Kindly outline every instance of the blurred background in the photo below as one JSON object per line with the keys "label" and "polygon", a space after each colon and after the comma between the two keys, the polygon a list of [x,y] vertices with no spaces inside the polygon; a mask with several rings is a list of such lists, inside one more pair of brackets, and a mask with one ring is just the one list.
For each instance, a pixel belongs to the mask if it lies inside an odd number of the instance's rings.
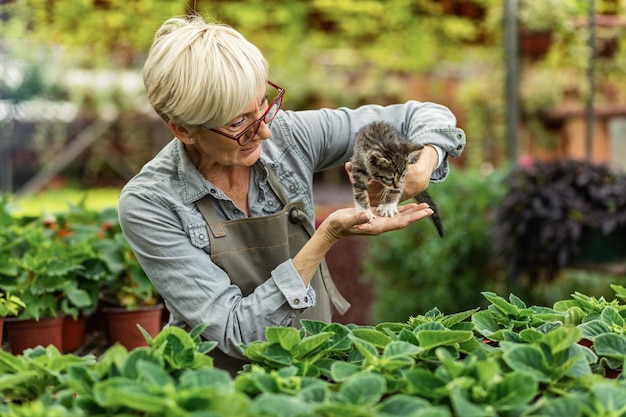
{"label": "blurred background", "polygon": [[[167,17],[197,12],[207,18],[232,25],[260,48],[270,62],[270,78],[286,88],[283,108],[295,110],[377,103],[388,104],[412,99],[442,103],[452,109],[469,140],[462,157],[451,160],[452,172],[447,181],[428,188],[441,211],[447,236],[440,241],[429,222],[422,222],[409,231],[366,240],[348,238],[329,255],[330,268],[355,306],[341,322],[401,321],[436,306],[447,314],[485,304],[479,291],[513,292],[531,304],[550,305],[578,290],[594,296],[611,296],[609,284],[626,282],[626,250],[618,243],[626,240],[626,187],[623,175],[626,163],[626,0],[250,0],[246,1],[96,0],[0,0],[0,190],[11,195],[16,212],[32,213],[52,210],[67,200],[88,192],[96,206],[116,205],[118,190],[172,137],[145,99],[140,70],[155,31]],[[617,246],[618,254],[598,261],[584,256],[589,250],[580,247],[584,226],[593,226],[584,213],[592,197],[585,193],[574,208],[566,204],[584,183],[605,211],[593,215],[607,220],[600,229],[603,235],[612,235],[613,243],[595,245],[598,253]],[[351,204],[349,185],[342,169],[321,174],[316,178],[318,219],[334,208]],[[588,178],[598,178],[611,189],[598,195],[600,188]],[[544,182],[546,177],[567,177],[568,184]],[[527,182],[542,185],[532,196]],[[528,206],[538,214],[529,221]],[[359,261],[346,265],[346,255]]]}

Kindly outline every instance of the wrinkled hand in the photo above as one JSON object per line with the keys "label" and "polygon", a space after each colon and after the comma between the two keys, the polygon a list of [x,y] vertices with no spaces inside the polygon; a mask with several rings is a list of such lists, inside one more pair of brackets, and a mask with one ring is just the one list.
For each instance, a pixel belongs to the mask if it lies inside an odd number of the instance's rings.
{"label": "wrinkled hand", "polygon": [[358,212],[353,208],[340,209],[333,212],[325,219],[319,229],[325,229],[327,238],[333,241],[338,240],[343,237],[359,235],[378,235],[390,231],[404,228],[433,214],[433,212],[426,203],[419,204],[412,203],[399,206],[399,214],[393,217],[386,217],[378,216],[370,221],[367,213],[363,211]]}

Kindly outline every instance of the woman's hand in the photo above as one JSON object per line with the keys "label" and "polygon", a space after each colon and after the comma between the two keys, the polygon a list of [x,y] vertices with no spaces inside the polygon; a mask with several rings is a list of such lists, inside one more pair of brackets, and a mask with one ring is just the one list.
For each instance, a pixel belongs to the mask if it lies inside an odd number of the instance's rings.
{"label": "woman's hand", "polygon": [[428,207],[425,203],[419,204],[412,203],[399,206],[399,214],[393,217],[389,217],[377,216],[370,221],[369,216],[366,212],[362,211],[358,212],[353,208],[339,209],[329,215],[320,226],[329,241],[334,242],[343,237],[359,235],[378,235],[388,231],[396,230],[404,228],[433,214],[433,210]]}

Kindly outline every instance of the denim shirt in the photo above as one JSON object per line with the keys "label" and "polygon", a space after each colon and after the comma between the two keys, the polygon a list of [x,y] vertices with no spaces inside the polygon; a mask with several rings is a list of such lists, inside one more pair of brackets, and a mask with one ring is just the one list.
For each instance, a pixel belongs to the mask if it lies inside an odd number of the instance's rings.
{"label": "denim shirt", "polygon": [[[205,250],[209,240],[201,235],[207,225],[194,203],[205,195],[213,196],[219,214],[225,221],[247,217],[223,192],[203,177],[188,158],[182,142],[174,138],[122,189],[119,202],[119,214],[122,230],[142,266],[162,297],[170,314],[170,324],[189,328],[201,323],[209,324],[202,336],[218,342],[221,350],[233,356],[241,357],[240,345],[263,339],[266,327],[287,325],[302,309],[312,306],[315,299],[312,288],[306,288],[290,259],[277,266],[266,280],[250,295],[243,297],[239,288],[231,284],[228,274],[212,262]],[[444,159],[431,178],[432,183],[444,180],[449,171],[448,157],[461,155],[466,140],[464,132],[456,126],[456,118],[446,107],[436,104],[410,101],[405,103],[386,106],[367,105],[354,109],[343,108],[300,111],[280,111],[270,126],[271,137],[263,142],[261,158],[253,167],[249,189],[250,216],[263,216],[279,212],[284,207],[267,182],[267,169],[273,170],[292,201],[302,201],[310,221],[314,225],[313,174],[342,165],[351,157],[355,136],[361,128],[372,121],[386,120],[414,141],[438,146],[445,152]]]}

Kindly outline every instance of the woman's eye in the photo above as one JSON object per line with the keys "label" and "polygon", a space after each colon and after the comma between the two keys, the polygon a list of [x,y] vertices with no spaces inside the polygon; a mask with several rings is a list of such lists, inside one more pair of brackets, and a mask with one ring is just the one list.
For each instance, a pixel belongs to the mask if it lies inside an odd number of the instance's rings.
{"label": "woman's eye", "polygon": [[233,129],[237,129],[241,127],[242,126],[244,122],[244,118],[242,116],[240,119],[234,122],[229,125],[229,128]]}

